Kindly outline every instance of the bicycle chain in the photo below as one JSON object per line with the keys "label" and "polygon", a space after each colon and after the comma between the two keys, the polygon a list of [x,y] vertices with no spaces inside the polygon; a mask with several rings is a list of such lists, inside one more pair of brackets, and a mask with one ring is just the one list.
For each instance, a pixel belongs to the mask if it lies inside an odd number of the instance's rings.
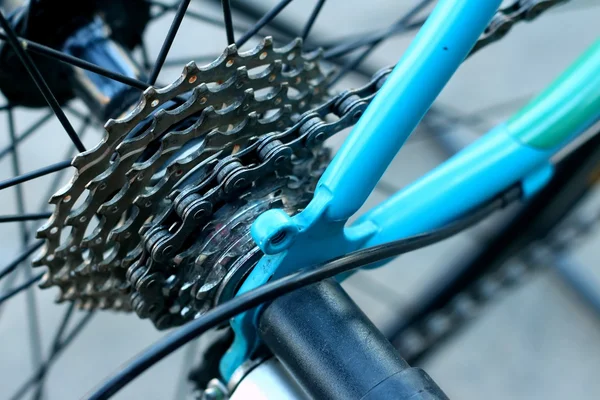
{"label": "bicycle chain", "polygon": [[503,38],[515,24],[524,21],[531,21],[550,8],[571,0],[517,0],[508,6],[498,10],[471,51],[469,56],[473,54],[480,49]]}
{"label": "bicycle chain", "polygon": [[[69,183],[49,200],[55,207],[52,218],[38,230],[38,237],[47,240],[44,249],[33,264],[48,266],[41,287],[58,286],[60,290],[59,300],[76,300],[85,308],[100,307],[135,311],[142,317],[150,317],[161,328],[186,322],[180,311],[184,304],[178,304],[173,311],[182,282],[173,283],[173,266],[195,263],[195,256],[189,245],[190,236],[206,223],[217,209],[265,177],[290,175],[291,161],[315,158],[325,140],[356,122],[384,82],[392,68],[381,70],[363,87],[342,92],[309,111],[309,107],[325,100],[327,78],[319,67],[319,53],[301,54],[302,43],[299,39],[280,49],[273,48],[271,38],[266,38],[253,50],[240,54],[233,44],[217,60],[205,67],[199,68],[193,63],[188,64],[178,80],[163,89],[147,88],[139,102],[126,117],[107,121],[105,138],[97,147],[75,157],[72,164],[78,171]],[[472,52],[504,36],[515,22],[531,19],[547,8],[564,0],[524,0],[498,11]],[[188,156],[169,162],[187,144],[200,138],[204,142]],[[183,105],[170,109],[156,110],[189,91],[193,93]],[[94,215],[101,221],[91,234],[85,234]],[[262,99],[254,93],[267,88],[277,88]],[[88,195],[82,205],[73,210],[74,205],[87,189]],[[183,178],[195,181],[185,187],[177,186]],[[261,67],[266,68],[255,76],[247,71]],[[71,229],[66,240],[61,240],[66,226]],[[296,89],[302,96],[290,96],[290,87]],[[196,121],[190,126],[182,125],[194,117]],[[202,297],[197,290],[190,297]]]}
{"label": "bicycle chain", "polygon": [[[158,217],[154,226],[141,232],[147,257],[142,257],[131,266],[127,273],[129,280],[139,295],[135,297],[134,308],[140,317],[150,317],[160,329],[183,321],[179,316],[171,314],[169,310],[173,304],[164,304],[164,298],[178,298],[179,285],[169,286],[166,292],[164,284],[170,277],[166,267],[166,261],[174,257],[177,264],[198,263],[191,260],[199,256],[192,251],[183,251],[175,256],[187,236],[210,217],[213,205],[225,201],[265,177],[281,172],[292,159],[304,159],[308,150],[320,147],[324,141],[338,132],[353,125],[360,117],[389,73],[388,69],[381,72],[368,84],[358,89],[346,91],[305,114],[290,128],[282,132],[277,132],[260,139],[234,155],[214,163],[214,169],[202,182],[170,195],[174,202]],[[189,294],[194,298],[204,298],[200,291],[201,285],[196,285],[196,291]],[[173,232],[173,217],[177,218],[177,229]],[[336,122],[328,122],[326,118],[334,116]]]}

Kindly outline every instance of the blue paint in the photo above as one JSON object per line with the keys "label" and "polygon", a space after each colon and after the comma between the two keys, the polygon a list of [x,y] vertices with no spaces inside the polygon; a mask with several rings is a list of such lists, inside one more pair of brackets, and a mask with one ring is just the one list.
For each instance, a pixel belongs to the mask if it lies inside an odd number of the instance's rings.
{"label": "blue paint", "polygon": [[[444,86],[466,56],[503,0],[440,0],[430,16],[407,50],[330,165],[317,186],[314,198],[305,210],[291,219],[274,210],[262,214],[253,225],[253,238],[266,254],[243,284],[239,293],[243,293],[265,283],[272,277],[279,277],[301,268],[310,266],[363,247],[377,231],[377,227],[367,221],[351,228],[344,228],[347,219],[359,209],[373,189],[389,164]],[[257,312],[249,312],[232,319],[235,336],[234,343],[221,361],[220,370],[224,378],[228,379],[238,366],[252,354],[258,342],[254,328]],[[284,238],[274,244],[273,238]]]}
{"label": "blue paint", "polygon": [[[324,192],[320,192],[302,213],[291,218],[280,210],[269,210],[264,215],[272,216],[252,226],[253,236],[265,232],[269,233],[267,237],[271,237],[271,231],[284,231],[289,232],[288,240],[292,242],[293,246],[282,252],[270,255],[265,255],[246,279],[238,293],[239,295],[266,283],[271,277],[275,279],[306,266],[314,265],[341,254],[349,253],[363,247],[365,242],[376,232],[376,227],[368,223],[352,228],[344,228],[344,222],[328,222],[321,219],[331,196]],[[223,377],[229,378],[233,373],[252,353],[258,344],[255,328],[260,309],[256,309],[236,316],[231,322],[235,335],[233,344],[221,360],[220,371]],[[268,241],[262,239],[261,243],[264,247]]]}
{"label": "blue paint", "polygon": [[440,1],[431,15],[389,77],[387,81],[359,121],[319,182],[319,189],[324,188],[335,194],[327,211],[330,220],[346,220],[358,210],[372,191],[392,160],[449,79],[464,59],[500,4],[501,0],[448,0]]}
{"label": "blue paint", "polygon": [[279,209],[267,210],[269,213],[267,218],[257,219],[251,228],[252,234],[255,239],[258,246],[265,254],[270,255],[279,253],[290,247],[301,228],[289,215],[282,210]]}
{"label": "blue paint", "polygon": [[528,198],[533,196],[540,190],[549,182],[552,177],[554,173],[554,165],[550,163],[546,163],[542,167],[530,174],[523,180],[522,184],[522,188],[524,197]]}
{"label": "blue paint", "polygon": [[444,163],[364,215],[353,225],[357,227],[363,224],[378,226],[378,232],[365,245],[371,246],[421,233],[447,224],[513,185],[520,182],[538,182],[537,186],[531,185],[530,189],[537,188],[548,180],[549,160],[554,151],[538,150],[523,144],[511,136],[504,125],[499,125],[480,139],[460,152]]}

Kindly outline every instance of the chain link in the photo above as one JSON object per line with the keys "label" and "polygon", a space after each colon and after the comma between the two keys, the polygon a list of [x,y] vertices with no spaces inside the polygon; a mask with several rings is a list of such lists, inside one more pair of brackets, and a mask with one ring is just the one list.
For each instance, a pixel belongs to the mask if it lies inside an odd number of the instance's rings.
{"label": "chain link", "polygon": [[[379,90],[392,68],[381,69],[364,87],[345,91],[329,99],[325,89],[328,79],[319,66],[320,52],[301,54],[302,43],[299,39],[280,49],[273,48],[272,39],[266,38],[253,50],[241,54],[233,44],[214,62],[201,68],[189,63],[178,80],[163,89],[147,88],[139,102],[126,117],[107,121],[104,140],[93,149],[76,156],[72,164],[78,170],[72,181],[50,199],[55,206],[52,217],[38,232],[38,237],[46,240],[45,248],[33,264],[48,266],[42,287],[57,286],[61,289],[59,300],[76,300],[85,308],[133,309],[142,317],[149,317],[162,328],[185,322],[181,309],[190,305],[177,299],[182,284],[172,282],[172,267],[197,263],[198,255],[189,250],[195,234],[209,222],[218,208],[247,191],[261,179],[296,176],[298,164],[311,165],[303,171],[310,174],[321,165],[307,161],[318,157],[323,163],[322,147],[325,140],[356,122]],[[564,0],[525,0],[498,11],[472,52],[503,37],[516,22],[532,19],[547,8]],[[192,91],[184,105],[167,107],[173,99]],[[188,286],[197,288],[190,298],[201,298],[197,282],[187,282]],[[99,224],[92,229],[91,220],[99,218]],[[191,144],[195,146],[185,154],[180,154]],[[269,89],[268,95],[259,96],[260,91]],[[85,199],[75,208],[78,199]]]}

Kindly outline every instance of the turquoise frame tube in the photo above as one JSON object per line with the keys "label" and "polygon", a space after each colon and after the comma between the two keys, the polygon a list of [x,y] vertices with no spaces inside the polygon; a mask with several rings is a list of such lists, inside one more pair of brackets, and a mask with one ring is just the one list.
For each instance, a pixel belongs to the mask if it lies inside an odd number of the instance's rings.
{"label": "turquoise frame tube", "polygon": [[[581,133],[600,118],[600,42],[595,44],[547,90],[507,122],[497,126],[475,143],[369,212],[352,225],[347,227],[347,221],[363,204],[399,150],[450,78],[463,61],[499,6],[502,0],[440,0],[436,7],[353,130],[318,183],[314,198],[303,212],[291,217],[281,210],[270,210],[259,216],[252,227],[253,238],[265,255],[246,279],[238,293],[243,293],[276,278],[358,249],[402,238],[440,227],[461,216],[512,185],[521,184],[526,197],[540,189],[552,175],[551,157],[574,137]],[[224,379],[229,379],[237,367],[250,357],[258,343],[255,325],[259,310],[253,310],[231,320],[235,335],[234,342],[221,361],[220,369]]]}
{"label": "turquoise frame tube", "polygon": [[[265,213],[256,220],[252,228],[252,236],[266,254],[245,281],[238,293],[242,293],[263,284],[276,275],[283,275],[293,270],[340,255],[364,246],[369,238],[377,233],[376,226],[361,225],[360,230],[344,228],[347,219],[359,209],[375,186],[389,164],[432,103],[472,48],[503,0],[440,0],[434,10],[361,118],[319,182],[314,199],[303,212],[291,218],[283,212]],[[257,344],[254,324],[257,313],[249,312],[231,320],[235,335],[234,342],[219,364],[221,373],[227,381],[236,369],[251,355]],[[376,153],[377,161],[370,160],[365,169],[365,161]],[[284,240],[272,240],[275,236]]]}

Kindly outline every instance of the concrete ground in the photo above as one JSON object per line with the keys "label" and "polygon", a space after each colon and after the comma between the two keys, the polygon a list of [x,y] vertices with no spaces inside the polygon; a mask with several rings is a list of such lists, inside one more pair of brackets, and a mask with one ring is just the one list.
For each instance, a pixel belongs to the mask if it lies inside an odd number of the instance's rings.
{"label": "concrete ground", "polygon": [[[600,324],[596,315],[583,305],[551,270],[535,275],[524,285],[487,308],[485,313],[462,334],[448,343],[424,367],[452,399],[596,399],[600,394],[600,381],[595,377],[600,365]],[[472,133],[479,134],[517,109],[530,96],[545,86],[596,39],[600,10],[595,1],[573,0],[570,4],[549,13],[538,21],[515,27],[504,40],[487,48],[464,64],[440,96],[438,104],[466,114],[484,115],[484,121],[470,128]],[[99,312],[84,332],[58,360],[49,374],[46,389],[48,399],[78,399],[124,362],[163,336],[147,322],[130,315]],[[465,252],[478,245],[477,231],[469,231],[428,249],[409,254],[376,271],[360,272],[346,283],[347,290],[381,328],[417,300],[419,291]],[[347,34],[356,34],[392,23],[415,1],[376,0],[369,2],[335,0],[327,2],[313,32],[313,37],[328,40]],[[21,295],[2,310],[0,329],[0,398],[8,398],[33,370],[29,343],[26,295]],[[389,186],[400,188],[440,163],[446,157],[436,144],[424,137],[415,136],[397,156],[382,180]],[[144,374],[115,398],[121,399],[172,399],[181,378],[185,349],[177,352]],[[51,120],[42,130],[22,143],[20,166],[22,171],[29,171],[64,159],[69,140],[56,122]],[[198,59],[199,55],[217,53],[225,43],[224,33],[186,18],[170,54],[174,58]],[[54,290],[34,290],[38,307],[43,353],[47,353],[53,333],[66,306],[53,304]],[[410,35],[391,40],[374,53],[368,64],[374,68],[391,64],[398,59],[410,41]],[[573,256],[596,280],[600,238],[593,235],[575,248]],[[19,238],[16,224],[1,224],[0,229],[0,251],[6,264],[18,251]],[[47,186],[52,179],[41,179],[24,185],[26,210],[34,213],[45,200]],[[146,34],[152,58],[156,56],[170,21],[166,16],[153,24]],[[306,1],[295,1],[279,19],[291,26],[299,26],[309,8]],[[45,111],[17,110],[17,129],[21,132]],[[0,191],[0,202],[8,213],[17,209],[14,191]],[[197,0],[191,6],[200,12],[217,16],[221,13],[206,0]],[[0,179],[12,176],[10,159],[4,159],[0,164]],[[83,141],[92,147],[101,137],[97,129],[91,129]],[[180,68],[172,68],[161,75],[160,80],[167,83],[179,74]],[[367,207],[386,199],[386,193],[379,191],[371,195]],[[491,115],[482,111],[500,103],[506,105]],[[346,85],[360,84],[360,76],[347,79]],[[8,134],[1,134],[0,147],[8,143]],[[6,126],[6,117],[2,112],[0,127]],[[338,138],[331,143],[335,148],[343,140]],[[82,122],[70,115],[77,128]],[[265,8],[276,0],[262,1]]]}

